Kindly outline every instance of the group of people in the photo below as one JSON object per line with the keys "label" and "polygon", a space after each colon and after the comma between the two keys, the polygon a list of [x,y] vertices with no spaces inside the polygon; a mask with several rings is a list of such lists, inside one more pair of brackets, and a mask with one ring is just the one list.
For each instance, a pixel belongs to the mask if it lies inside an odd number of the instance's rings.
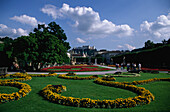
{"label": "group of people", "polygon": [[127,71],[131,71],[130,70],[134,71],[139,70],[140,72],[141,68],[141,63],[138,64],[138,65],[135,63],[127,63],[126,65],[122,63],[119,65],[117,62],[116,65],[116,69],[119,69],[120,66],[121,70],[125,69],[125,65],[127,67]]}

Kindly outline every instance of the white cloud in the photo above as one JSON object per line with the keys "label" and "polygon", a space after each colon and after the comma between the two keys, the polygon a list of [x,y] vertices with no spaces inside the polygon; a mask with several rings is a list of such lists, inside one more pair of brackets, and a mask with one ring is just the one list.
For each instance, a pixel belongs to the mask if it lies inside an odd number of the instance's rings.
{"label": "white cloud", "polygon": [[18,35],[28,35],[28,34],[27,30],[23,30],[22,28],[18,28],[16,34],[18,31]]}
{"label": "white cloud", "polygon": [[3,37],[7,36],[12,37],[18,37],[23,35],[27,36],[28,35],[28,31],[26,30],[21,29],[23,28],[14,29],[10,28],[7,26],[3,24],[0,24],[0,36]]}
{"label": "white cloud", "polygon": [[120,45],[116,46],[120,49],[122,49],[124,47]]}
{"label": "white cloud", "polygon": [[67,17],[74,21],[75,22],[74,27],[75,27],[80,31],[86,34],[105,35],[109,35],[124,36],[129,36],[133,34],[133,29],[128,26],[127,24],[123,25],[116,25],[110,21],[106,20],[101,20],[98,12],[96,12],[90,7],[80,7],[78,6],[74,8],[70,7],[69,5],[64,3],[61,9],[56,9],[56,7],[52,5],[47,5],[43,8],[40,10],[44,13],[48,13],[46,14],[51,15],[54,19],[62,17]]}
{"label": "white cloud", "polygon": [[126,48],[129,48],[127,49],[132,50],[136,48],[137,47],[132,46],[128,44],[124,44]]}
{"label": "white cloud", "polygon": [[37,27],[38,24],[45,24],[36,20],[38,19],[34,18],[36,17],[31,17],[26,15],[22,15],[20,16],[15,16],[9,19],[11,19],[17,21],[24,24],[30,25],[34,27]]}
{"label": "white cloud", "polygon": [[128,44],[123,44],[125,45],[117,45],[117,48],[123,50],[121,49],[128,50],[126,49],[131,50],[135,49],[137,48],[133,46]]}
{"label": "white cloud", "polygon": [[46,6],[40,10],[44,13],[47,13],[48,15],[53,17],[53,19],[55,19],[63,15],[58,11],[57,12],[57,8],[53,5],[47,4],[48,5],[44,5]]}
{"label": "white cloud", "polygon": [[76,41],[80,43],[86,43],[86,41],[80,38],[76,38]]}
{"label": "white cloud", "polygon": [[161,15],[158,17],[157,17],[156,21],[152,22],[145,21],[140,25],[141,31],[148,35],[152,37],[157,37],[159,39],[168,39],[170,36],[169,37],[170,33],[170,12],[167,16],[163,15]]}

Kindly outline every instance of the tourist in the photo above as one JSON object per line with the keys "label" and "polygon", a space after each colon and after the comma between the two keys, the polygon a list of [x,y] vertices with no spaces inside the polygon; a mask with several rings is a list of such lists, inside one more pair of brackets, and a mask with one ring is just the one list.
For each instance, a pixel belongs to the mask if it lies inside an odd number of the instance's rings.
{"label": "tourist", "polygon": [[116,64],[116,68],[118,71],[119,67],[119,64],[117,62]]}
{"label": "tourist", "polygon": [[121,70],[123,70],[123,63],[121,63]]}
{"label": "tourist", "polygon": [[117,64],[118,70],[119,68],[119,64]]}
{"label": "tourist", "polygon": [[127,71],[129,71],[130,67],[130,63],[127,63]]}
{"label": "tourist", "polygon": [[118,64],[116,62],[116,69],[118,69]]}
{"label": "tourist", "polygon": [[141,71],[141,64],[139,62],[138,66],[138,70]]}
{"label": "tourist", "polygon": [[134,70],[135,72],[136,70],[136,63],[133,64]]}

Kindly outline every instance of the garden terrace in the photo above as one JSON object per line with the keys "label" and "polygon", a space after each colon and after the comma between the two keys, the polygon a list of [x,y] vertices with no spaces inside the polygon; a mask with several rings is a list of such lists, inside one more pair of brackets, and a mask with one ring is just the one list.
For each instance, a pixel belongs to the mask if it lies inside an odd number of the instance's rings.
{"label": "garden terrace", "polygon": [[[56,77],[56,73],[55,75],[48,75],[45,77],[40,75],[36,75],[36,77],[32,77],[32,80],[24,81],[23,83],[29,84],[32,90],[29,94],[23,98],[14,101],[1,104],[0,105],[0,111],[3,112],[12,112],[16,111],[16,112],[20,111],[29,112],[31,111],[38,112],[40,111],[45,112],[63,111],[69,112],[74,111],[78,112],[83,111],[87,111],[91,112],[98,111],[106,112],[111,111],[123,111],[121,112],[127,111],[131,112],[132,111],[137,111],[142,112],[144,109],[146,112],[155,111],[169,111],[170,107],[169,106],[169,96],[170,92],[169,91],[170,85],[168,79],[170,77],[169,74],[165,73],[154,74],[148,73],[140,73],[141,77],[116,77],[116,81],[110,81],[100,80],[101,76],[97,79],[99,84],[101,81],[101,85],[93,83],[94,79],[90,80],[73,80],[63,79]],[[121,101],[121,98],[125,99],[131,97],[135,97],[138,93],[137,94],[131,91],[124,89],[107,86],[107,84],[111,83],[115,83],[120,84],[122,82],[129,82],[131,87],[144,88],[146,88],[142,90],[148,90],[154,95],[155,99],[155,100],[146,105],[138,105],[137,107],[131,108],[126,108],[118,109],[121,107],[117,108],[109,109],[110,107],[104,109],[102,108],[82,108],[83,104],[81,105],[82,107],[76,107],[57,104],[48,100],[44,100],[44,98],[40,95],[44,87],[50,87],[46,85],[52,85],[52,91],[57,93],[58,92],[63,96],[83,99],[83,102],[89,101],[90,99],[103,101],[104,100],[113,100],[118,99],[115,101]],[[6,86],[0,86],[1,93],[11,94],[11,91],[6,91]],[[81,76],[80,75],[77,77],[89,77],[88,75],[86,76],[85,75]],[[3,77],[3,81],[4,80],[9,77]],[[140,82],[140,85],[132,85],[135,84],[139,84]],[[166,81],[159,81],[161,80],[168,80]],[[135,80],[138,83],[134,83]],[[14,92],[17,91],[14,88]],[[28,76],[30,76],[29,73]],[[144,83],[147,82],[147,84]],[[105,84],[105,86],[102,85]],[[61,89],[62,91],[59,90]],[[53,97],[48,97],[51,98]]]}

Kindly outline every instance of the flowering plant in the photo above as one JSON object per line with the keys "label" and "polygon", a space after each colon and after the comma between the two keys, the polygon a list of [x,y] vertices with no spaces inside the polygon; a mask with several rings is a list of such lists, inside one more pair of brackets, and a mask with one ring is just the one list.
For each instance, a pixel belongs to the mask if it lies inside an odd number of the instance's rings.
{"label": "flowering plant", "polygon": [[58,78],[68,79],[77,80],[89,80],[97,78],[97,76],[96,75],[87,77],[83,77],[73,76],[68,76],[68,74],[62,74],[58,75]]}
{"label": "flowering plant", "polygon": [[26,83],[14,82],[8,82],[2,81],[4,82],[0,81],[0,86],[9,86],[16,87],[20,89],[19,91],[11,94],[0,93],[0,103],[3,103],[11,101],[18,100],[23,97],[27,95],[29,95],[27,94],[31,91],[31,87],[27,84]]}
{"label": "flowering plant", "polygon": [[77,66],[71,65],[73,66],[69,65],[71,66],[66,65],[64,66],[57,66],[45,68],[41,69],[41,71],[45,71],[60,72],[75,72],[90,71],[102,71],[111,70],[108,68],[101,68],[97,66],[91,65]]}
{"label": "flowering plant", "polygon": [[[60,95],[59,93],[63,92],[64,88],[66,91],[66,87],[61,85],[59,86],[55,86],[58,88],[54,88],[54,86],[48,85],[42,90],[42,95],[48,100],[52,101],[52,102],[68,106],[82,107],[91,108],[93,107],[98,108],[128,108],[146,104],[148,104],[155,99],[152,93],[144,88],[135,86],[137,84],[142,84],[139,82],[143,82],[162,81],[170,81],[170,78],[151,79],[147,80],[139,81],[135,81],[138,83],[130,82],[132,83],[118,82],[112,82],[104,80],[102,79],[104,78],[97,78],[94,82],[98,84],[108,86],[120,88],[132,91],[138,94],[138,96],[131,98],[132,97],[128,98],[122,99],[124,98],[118,98],[115,100],[94,100],[89,98],[85,98],[79,99],[81,98],[68,97]],[[63,75],[59,75],[59,77],[64,77],[67,75],[65,74],[61,74]],[[54,89],[57,89],[57,91],[54,91]],[[146,83],[141,83],[144,84]]]}

